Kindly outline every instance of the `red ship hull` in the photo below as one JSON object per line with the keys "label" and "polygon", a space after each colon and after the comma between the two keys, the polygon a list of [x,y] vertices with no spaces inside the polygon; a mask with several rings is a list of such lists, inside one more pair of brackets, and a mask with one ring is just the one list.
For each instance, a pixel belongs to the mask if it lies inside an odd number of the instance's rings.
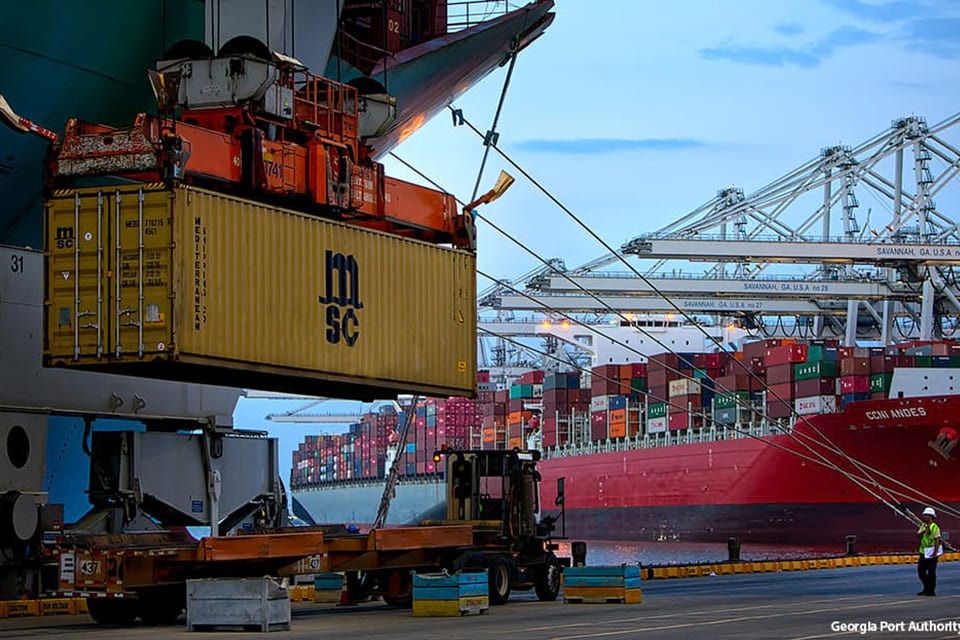
{"label": "red ship hull", "polygon": [[[857,402],[841,413],[810,416],[807,423],[799,423],[792,433],[751,438],[731,434],[731,439],[552,458],[541,462],[543,502],[548,509],[554,504],[557,477],[565,477],[566,531],[569,537],[614,540],[722,541],[733,535],[746,542],[841,545],[846,535],[856,535],[861,545],[908,548],[915,544],[913,525],[877,496],[917,512],[932,499],[960,508],[960,486],[955,481],[960,463],[942,456],[929,445],[943,428],[960,424],[960,395],[943,398],[918,398]],[[854,476],[875,493],[860,486],[848,476]],[[891,492],[877,489],[874,480]]]}

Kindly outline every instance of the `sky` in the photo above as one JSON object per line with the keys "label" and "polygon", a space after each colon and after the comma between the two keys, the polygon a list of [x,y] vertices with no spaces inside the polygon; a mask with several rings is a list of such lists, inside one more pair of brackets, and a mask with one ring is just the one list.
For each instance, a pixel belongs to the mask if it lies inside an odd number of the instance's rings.
{"label": "sky", "polygon": [[[498,129],[500,147],[612,246],[671,222],[713,197],[717,190],[733,185],[752,191],[817,156],[821,148],[841,143],[854,145],[888,129],[893,119],[913,114],[925,117],[932,124],[960,111],[960,3],[950,1],[778,0],[683,1],[668,3],[628,0],[557,0],[555,23],[517,59]],[[518,181],[502,199],[480,211],[540,255],[563,258],[569,268],[606,253],[539,192],[517,175]],[[395,152],[464,200],[471,195],[483,152],[479,139],[465,127],[455,128],[444,112],[405,142]],[[539,265],[533,259],[481,222],[478,257],[479,270],[500,277],[518,276]],[[481,130],[489,129],[507,70],[499,69],[454,104]],[[502,164],[492,153],[483,180],[484,189],[491,187]],[[386,160],[388,173],[416,180],[400,164]]]}
{"label": "sky", "polygon": [[[737,185],[749,193],[816,157],[824,147],[840,144],[855,145],[888,130],[893,119],[911,115],[923,116],[933,125],[960,111],[960,4],[954,0],[751,0],[654,2],[646,0],[558,0],[554,25],[518,57],[498,126],[500,147],[614,248],[633,236],[658,229],[711,199],[719,189]],[[513,170],[517,183],[499,200],[480,211],[542,257],[561,257],[570,268],[607,253],[538,191]],[[399,146],[395,153],[464,201],[470,198],[484,151],[478,137],[443,112]],[[479,230],[478,269],[499,278],[515,278],[540,264],[481,222]],[[489,130],[507,71],[501,67],[454,103],[480,131]],[[276,426],[259,418],[281,405],[247,400],[238,408],[236,426],[264,428],[281,437],[281,466],[288,470],[290,451],[306,432],[316,432],[318,427]],[[504,163],[492,152],[483,177],[481,193],[492,185]],[[396,160],[385,158],[388,175],[423,182]],[[480,290],[490,282],[478,277]]]}

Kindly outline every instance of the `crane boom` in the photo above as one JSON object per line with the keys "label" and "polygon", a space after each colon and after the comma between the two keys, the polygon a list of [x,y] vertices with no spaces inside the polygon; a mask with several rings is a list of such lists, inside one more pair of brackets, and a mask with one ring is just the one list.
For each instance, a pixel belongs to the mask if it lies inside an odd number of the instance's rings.
{"label": "crane boom", "polygon": [[681,258],[693,261],[707,261],[724,260],[756,262],[863,264],[874,264],[889,266],[904,262],[932,264],[960,264],[960,246],[954,243],[866,243],[843,241],[834,242],[828,241],[801,242],[781,241],[641,237],[627,243],[623,249],[625,253],[635,254],[642,258]]}

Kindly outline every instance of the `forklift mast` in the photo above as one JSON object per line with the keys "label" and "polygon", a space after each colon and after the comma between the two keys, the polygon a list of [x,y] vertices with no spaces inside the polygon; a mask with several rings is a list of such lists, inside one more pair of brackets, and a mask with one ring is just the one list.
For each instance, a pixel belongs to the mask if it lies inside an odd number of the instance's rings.
{"label": "forklift mast", "polygon": [[530,538],[537,535],[540,516],[539,482],[541,474],[535,469],[540,456],[540,451],[498,450],[444,451],[437,453],[446,455],[447,521],[478,521],[486,523],[498,522],[501,527],[501,533],[511,539]]}

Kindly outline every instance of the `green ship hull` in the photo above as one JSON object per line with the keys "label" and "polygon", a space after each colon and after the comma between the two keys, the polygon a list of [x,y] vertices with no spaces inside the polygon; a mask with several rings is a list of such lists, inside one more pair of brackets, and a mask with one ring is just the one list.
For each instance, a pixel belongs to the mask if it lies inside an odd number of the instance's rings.
{"label": "green ship hull", "polygon": [[[0,92],[19,113],[58,131],[69,117],[117,125],[130,123],[132,113],[152,110],[154,102],[145,71],[176,41],[187,38],[203,40],[204,4],[198,0],[137,0],[129,3],[112,0],[85,0],[81,3],[52,0],[36,0],[26,3],[7,3],[0,26],[0,50],[5,64],[0,65]],[[0,244],[39,247],[41,243],[41,174],[48,143],[41,138],[0,128]]]}

